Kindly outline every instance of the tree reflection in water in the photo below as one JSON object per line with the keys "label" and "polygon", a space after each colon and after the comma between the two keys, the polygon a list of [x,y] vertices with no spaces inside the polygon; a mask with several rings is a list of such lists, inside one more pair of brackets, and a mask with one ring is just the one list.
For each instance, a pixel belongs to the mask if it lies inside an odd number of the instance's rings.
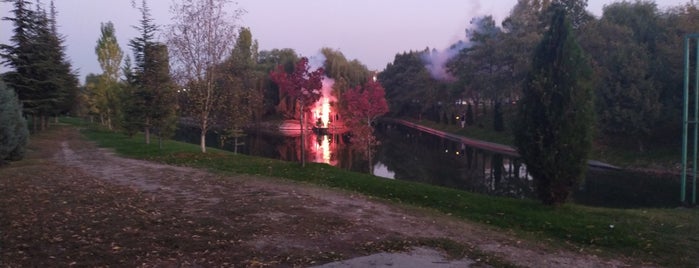
{"label": "tree reflection in water", "polygon": [[[525,165],[518,159],[467,146],[460,143],[400,125],[380,124],[376,127],[375,137],[380,143],[370,158],[350,142],[349,134],[335,134],[321,135],[309,132],[306,143],[306,161],[325,163],[347,170],[368,173],[371,166],[377,175],[392,178],[426,183],[486,194],[519,198],[535,198],[531,178],[527,173]],[[603,171],[591,169],[586,179],[573,195],[574,202],[587,205],[628,208],[633,207],[671,207],[677,205],[677,192],[679,188],[679,176],[653,174],[625,171]],[[243,153],[288,161],[300,161],[300,137],[266,133],[250,133],[245,138],[245,146],[238,150]],[[177,139],[194,143],[199,142],[197,132],[180,129]],[[206,138],[210,141],[216,141],[216,136]],[[216,146],[215,142],[208,146]]]}

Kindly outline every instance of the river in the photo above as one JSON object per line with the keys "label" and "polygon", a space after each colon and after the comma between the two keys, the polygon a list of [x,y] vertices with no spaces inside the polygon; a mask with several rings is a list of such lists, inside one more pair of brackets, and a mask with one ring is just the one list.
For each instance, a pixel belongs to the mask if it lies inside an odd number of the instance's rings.
{"label": "river", "polygon": [[[326,163],[344,169],[367,173],[371,171],[374,175],[390,179],[407,180],[460,189],[465,191],[516,198],[535,198],[532,181],[520,159],[469,146],[465,144],[398,124],[381,124],[376,129],[376,138],[380,142],[373,155],[371,163],[365,155],[353,151],[347,135],[318,135],[309,131],[306,142],[306,159],[310,162]],[[573,193],[572,202],[592,206],[623,208],[658,207],[675,207],[679,205],[679,192],[680,186],[678,176],[645,173],[621,170],[597,169],[591,168],[582,184]],[[242,139],[244,144],[238,147],[240,153],[289,161],[301,161],[300,136],[265,133],[250,133]],[[194,129],[180,128],[175,139],[194,143],[198,143],[198,131]],[[216,134],[211,133],[207,139],[210,146],[218,147]],[[232,145],[227,145],[224,149],[232,150]]]}

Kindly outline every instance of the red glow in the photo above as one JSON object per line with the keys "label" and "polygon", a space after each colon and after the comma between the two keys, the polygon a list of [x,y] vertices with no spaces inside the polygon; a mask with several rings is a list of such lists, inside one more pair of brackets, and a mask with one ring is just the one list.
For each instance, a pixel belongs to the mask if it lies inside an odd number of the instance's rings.
{"label": "red glow", "polygon": [[325,76],[322,81],[323,86],[321,92],[322,94],[320,98],[314,105],[311,109],[311,111],[314,117],[312,123],[315,125],[320,118],[320,125],[316,127],[324,128],[328,128],[329,122],[330,124],[331,115],[333,112],[330,103],[336,99],[332,94],[332,87],[335,81]]}

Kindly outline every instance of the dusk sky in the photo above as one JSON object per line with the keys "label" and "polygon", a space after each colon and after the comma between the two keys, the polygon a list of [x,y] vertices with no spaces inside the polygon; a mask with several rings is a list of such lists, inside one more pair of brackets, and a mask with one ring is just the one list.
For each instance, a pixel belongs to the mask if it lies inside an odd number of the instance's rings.
{"label": "dusk sky", "polygon": [[[413,50],[421,50],[427,47],[440,49],[465,38],[464,31],[473,17],[493,15],[498,22],[508,15],[517,0],[491,0],[487,1],[445,0],[436,1],[414,0],[383,0],[379,1],[361,0],[295,0],[291,1],[255,0],[240,0],[236,6],[247,11],[241,18],[238,25],[250,28],[254,38],[259,41],[260,50],[279,48],[292,48],[302,56],[313,57],[323,46],[339,50],[349,59],[357,59],[373,70],[382,70],[394,57],[396,53]],[[55,0],[58,13],[59,32],[66,36],[67,53],[74,67],[79,69],[81,83],[87,73],[101,73],[94,50],[100,31],[100,23],[110,21],[114,22],[120,46],[125,53],[131,54],[127,42],[138,33],[130,26],[138,24],[139,11],[131,7],[129,0]],[[156,23],[164,26],[170,22],[169,7],[171,0],[149,0],[149,5]],[[588,9],[596,16],[600,17],[603,6],[617,1],[613,0],[589,0]],[[0,43],[7,43],[12,33],[12,24],[3,20],[0,24]],[[690,2],[688,0],[663,0],[657,2],[661,9]],[[10,3],[0,3],[0,14],[7,18],[12,7]],[[41,0],[46,4],[50,0]],[[0,71],[8,70],[3,67]]]}

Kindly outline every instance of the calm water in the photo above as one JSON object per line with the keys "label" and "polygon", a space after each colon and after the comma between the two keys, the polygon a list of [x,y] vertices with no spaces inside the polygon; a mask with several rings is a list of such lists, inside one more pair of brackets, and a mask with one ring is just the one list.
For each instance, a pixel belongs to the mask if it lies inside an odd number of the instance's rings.
{"label": "calm water", "polygon": [[[376,137],[380,142],[370,162],[363,154],[353,152],[347,135],[317,135],[311,132],[307,133],[306,152],[306,161],[325,163],[345,169],[361,172],[370,172],[370,166],[375,175],[387,178],[420,182],[460,189],[473,192],[517,198],[535,198],[530,176],[521,161],[510,157],[467,146],[461,143],[416,130],[402,125],[385,124],[377,127]],[[639,207],[674,207],[679,205],[679,177],[670,175],[656,175],[626,171],[590,170],[586,179],[573,194],[573,202],[595,206],[628,208]],[[289,161],[301,161],[301,146],[300,137],[263,133],[250,133],[243,139],[244,145],[238,147],[238,151],[245,154],[260,156]],[[198,143],[198,131],[194,129],[180,129],[176,136],[180,140]],[[210,146],[217,146],[217,137],[212,132],[207,139]],[[232,145],[226,145],[225,149],[232,150]]]}

